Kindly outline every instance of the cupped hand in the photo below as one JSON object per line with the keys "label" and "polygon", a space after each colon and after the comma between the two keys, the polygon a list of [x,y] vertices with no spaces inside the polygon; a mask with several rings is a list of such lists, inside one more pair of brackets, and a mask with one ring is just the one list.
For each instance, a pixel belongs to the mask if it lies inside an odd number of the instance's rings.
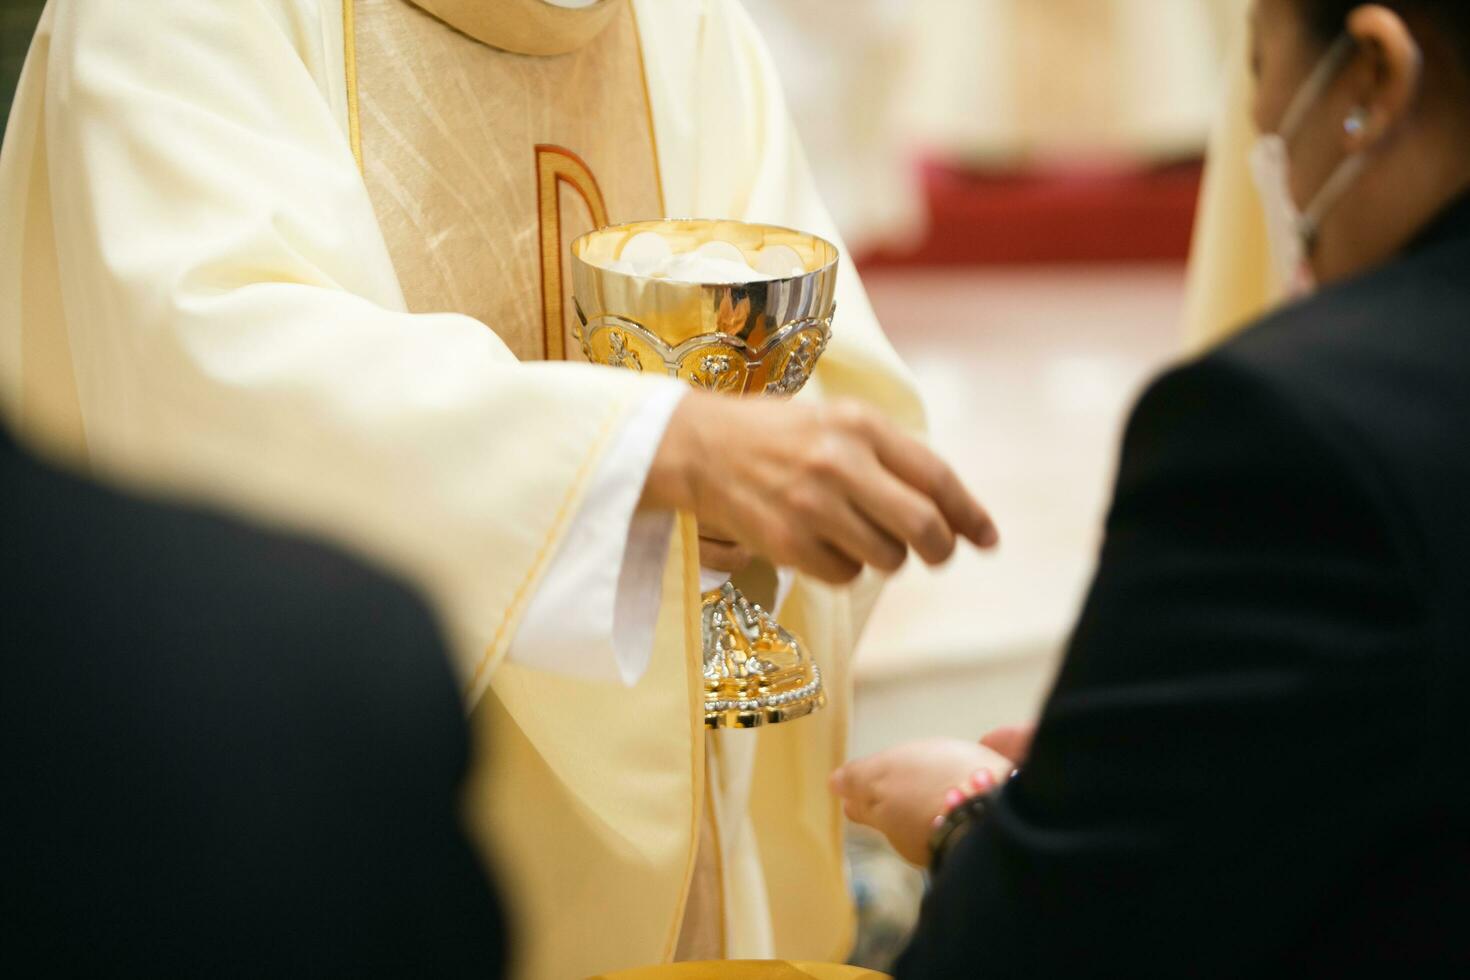
{"label": "cupped hand", "polygon": [[1004,726],[995,729],[980,739],[980,744],[1014,761],[1017,766],[1023,765],[1029,755],[1036,731],[1036,723]]}
{"label": "cupped hand", "polygon": [[780,566],[792,567],[837,585],[852,581],[867,565],[889,573],[902,566],[910,549],[932,565],[948,560],[961,536],[981,547],[994,547],[999,536],[989,514],[964,487],[952,469],[931,450],[861,404],[849,402],[825,405],[761,398],[737,399],[694,392],[682,400],[671,420],[646,482],[642,506],[684,509],[728,539]]}
{"label": "cupped hand", "polygon": [[839,768],[831,775],[830,788],[842,799],[844,811],[851,820],[880,830],[902,857],[921,866],[929,861],[929,840],[936,817],[947,809],[954,789],[967,796],[975,793],[977,773],[988,774],[981,785],[999,786],[1014,768],[1012,760],[974,742],[943,737],[904,744]]}

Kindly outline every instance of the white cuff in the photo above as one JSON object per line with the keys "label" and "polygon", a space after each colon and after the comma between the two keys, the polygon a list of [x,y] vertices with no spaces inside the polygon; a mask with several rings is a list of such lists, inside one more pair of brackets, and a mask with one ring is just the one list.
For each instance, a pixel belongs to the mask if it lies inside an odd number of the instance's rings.
{"label": "white cuff", "polygon": [[[794,569],[782,566],[774,568],[776,579],[775,594],[770,612],[773,616],[779,613],[795,582],[796,573]],[[700,571],[700,586],[702,592],[707,593],[719,589],[733,577],[731,573],[701,566]]]}
{"label": "white cuff", "polygon": [[700,566],[700,588],[702,593],[708,593],[722,588],[733,577],[730,572]]}
{"label": "white cuff", "polygon": [[688,388],[672,382],[652,395],[630,416],[599,465],[583,501],[529,605],[507,655],[510,661],[526,667],[585,679],[635,685],[648,669],[662,597],[662,580],[675,518],[674,512],[637,511],[650,468],[673,413]]}
{"label": "white cuff", "polygon": [[796,574],[795,570],[788,567],[776,567],[777,585],[776,596],[772,614],[778,616],[795,582]]}

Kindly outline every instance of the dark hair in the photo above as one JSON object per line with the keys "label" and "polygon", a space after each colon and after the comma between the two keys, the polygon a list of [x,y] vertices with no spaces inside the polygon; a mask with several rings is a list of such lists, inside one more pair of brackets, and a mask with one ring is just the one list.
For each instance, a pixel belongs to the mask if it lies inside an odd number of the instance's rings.
{"label": "dark hair", "polygon": [[[1470,71],[1470,0],[1376,0],[1385,6],[1407,15],[1420,14],[1436,23],[1459,54],[1462,67]],[[1347,19],[1351,12],[1370,0],[1295,0],[1309,27],[1324,44],[1334,40],[1346,29]]]}

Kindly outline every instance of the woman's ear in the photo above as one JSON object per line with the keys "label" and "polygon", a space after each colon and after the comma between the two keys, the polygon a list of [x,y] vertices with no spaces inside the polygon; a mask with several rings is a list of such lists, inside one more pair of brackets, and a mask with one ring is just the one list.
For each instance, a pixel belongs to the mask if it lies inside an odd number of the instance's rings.
{"label": "woman's ear", "polygon": [[1361,59],[1355,78],[1358,102],[1344,121],[1343,136],[1349,151],[1356,152],[1372,147],[1392,133],[1410,112],[1420,88],[1423,72],[1423,54],[1411,31],[1399,13],[1379,4],[1365,4],[1352,11],[1348,21],[1348,32],[1358,43]]}

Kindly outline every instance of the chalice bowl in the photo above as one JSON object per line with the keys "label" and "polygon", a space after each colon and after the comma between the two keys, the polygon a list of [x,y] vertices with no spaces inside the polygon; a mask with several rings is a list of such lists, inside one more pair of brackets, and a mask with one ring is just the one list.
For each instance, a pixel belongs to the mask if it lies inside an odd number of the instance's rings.
{"label": "chalice bowl", "polygon": [[[786,228],[721,220],[663,220],[611,226],[580,237],[571,245],[576,337],[588,361],[623,369],[665,373],[700,389],[724,394],[791,397],[805,385],[831,336],[838,254],[836,247],[819,237]],[[702,596],[702,642],[705,723],[709,728],[749,728],[801,718],[826,704],[820,671],[802,642],[730,581]],[[731,432],[726,441],[728,452],[743,452],[760,434]]]}

